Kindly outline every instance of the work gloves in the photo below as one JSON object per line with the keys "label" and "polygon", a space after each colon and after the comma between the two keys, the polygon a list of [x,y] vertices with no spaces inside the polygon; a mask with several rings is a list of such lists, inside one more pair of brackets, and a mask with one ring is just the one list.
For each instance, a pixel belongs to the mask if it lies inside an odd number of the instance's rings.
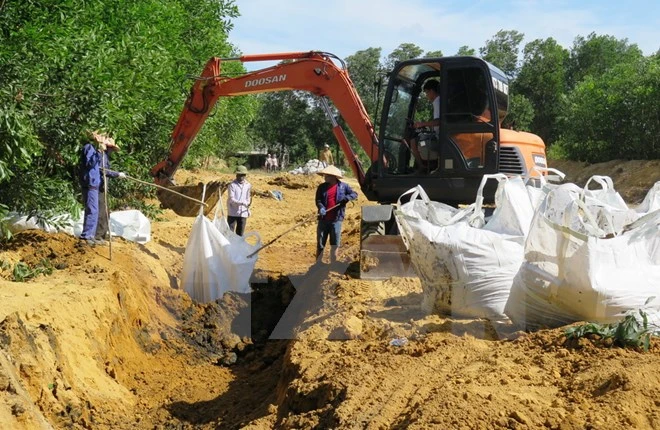
{"label": "work gloves", "polygon": [[127,178],[127,175],[123,172],[118,172],[118,176],[117,177],[121,179],[123,179]]}
{"label": "work gloves", "polygon": [[326,215],[326,209],[323,207],[322,206],[319,210],[319,215],[322,217]]}

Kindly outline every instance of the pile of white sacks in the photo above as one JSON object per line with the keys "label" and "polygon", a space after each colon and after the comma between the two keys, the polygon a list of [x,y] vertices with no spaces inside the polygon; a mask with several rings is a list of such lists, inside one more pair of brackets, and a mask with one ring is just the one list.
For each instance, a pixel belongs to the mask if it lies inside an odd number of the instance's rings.
{"label": "pile of white sacks", "polygon": [[[306,165],[300,166],[288,172],[295,175],[311,175],[317,173],[324,168],[323,164],[319,160],[311,159],[304,164]],[[342,170],[342,174],[344,173]]]}
{"label": "pile of white sacks", "polygon": [[[411,197],[409,202],[400,205],[395,214],[403,238],[410,251],[412,262],[422,281],[425,311],[461,317],[510,320],[521,328],[534,330],[543,327],[555,327],[578,321],[615,322],[628,312],[644,310],[652,321],[660,322],[660,258],[660,182],[655,184],[639,207],[632,210],[615,190],[609,177],[593,176],[583,189],[572,183],[558,185],[542,179],[540,186],[528,185],[522,177],[497,174],[484,177],[475,203],[461,210],[429,200],[423,189],[417,187],[404,194]],[[498,181],[495,212],[487,220],[482,210],[484,184],[490,180]]]}

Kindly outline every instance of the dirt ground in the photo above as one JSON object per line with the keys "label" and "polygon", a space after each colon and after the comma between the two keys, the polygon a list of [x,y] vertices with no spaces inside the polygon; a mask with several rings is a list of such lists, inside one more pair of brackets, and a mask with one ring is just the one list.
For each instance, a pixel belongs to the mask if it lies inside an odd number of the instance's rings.
{"label": "dirt ground", "polygon": [[[108,247],[80,248],[75,239],[64,234],[51,235],[35,231],[18,234],[16,241],[0,250],[0,424],[3,429],[67,428],[80,429],[306,428],[571,429],[660,429],[660,342],[654,340],[650,352],[599,347],[586,340],[568,344],[561,329],[529,333],[515,332],[508,324],[425,315],[420,310],[422,291],[417,278],[394,278],[384,281],[363,281],[358,278],[360,205],[371,204],[362,197],[348,208],[339,263],[314,265],[315,224],[308,224],[292,231],[259,253],[250,295],[229,293],[216,303],[196,304],[180,288],[178,279],[193,218],[182,218],[167,210],[152,226],[152,239],[146,246],[114,239],[111,260]],[[247,230],[258,231],[264,244],[314,213],[313,193],[322,178],[253,172],[248,176],[256,194]],[[660,162],[648,161],[585,166],[575,162],[552,164],[568,174],[568,179],[581,184],[593,173],[610,174],[623,197],[637,204],[654,182],[660,180]],[[32,268],[46,261],[53,271],[23,282],[13,282],[12,266],[21,261]],[[179,171],[178,183],[232,179],[228,174]],[[235,320],[249,317],[252,334],[236,333]],[[283,192],[283,202],[272,198],[271,190]],[[397,347],[389,342],[406,337],[407,342]]]}

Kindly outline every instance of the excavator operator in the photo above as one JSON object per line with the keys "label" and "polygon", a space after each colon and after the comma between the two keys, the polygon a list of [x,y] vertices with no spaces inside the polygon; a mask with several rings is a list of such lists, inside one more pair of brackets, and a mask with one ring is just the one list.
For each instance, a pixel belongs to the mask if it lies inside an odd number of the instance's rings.
{"label": "excavator operator", "polygon": [[423,86],[423,90],[428,101],[432,103],[433,107],[433,118],[428,121],[415,122],[412,126],[416,129],[424,127],[432,127],[433,135],[429,140],[423,140],[416,138],[411,139],[410,145],[411,151],[416,161],[417,169],[415,173],[424,173],[428,165],[428,161],[432,158],[438,158],[433,156],[439,149],[440,104],[439,87],[439,81],[430,78]]}

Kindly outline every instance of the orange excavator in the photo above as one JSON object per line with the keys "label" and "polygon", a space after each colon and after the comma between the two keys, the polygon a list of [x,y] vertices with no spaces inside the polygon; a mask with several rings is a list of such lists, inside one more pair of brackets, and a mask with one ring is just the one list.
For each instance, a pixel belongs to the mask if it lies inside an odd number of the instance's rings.
{"label": "orange excavator", "polygon": [[[320,97],[321,104],[332,124],[333,132],[365,196],[381,205],[362,206],[362,239],[361,243],[362,277],[376,279],[410,272],[404,244],[397,233],[391,205],[407,190],[419,184],[423,187],[431,199],[454,205],[473,202],[483,175],[497,172],[526,175],[536,166],[546,167],[545,145],[537,135],[502,128],[501,123],[508,111],[508,81],[503,72],[481,59],[474,57],[447,57],[412,59],[397,63],[388,77],[378,134],[350,78],[344,62],[332,54],[316,51],[257,55],[248,55],[232,58],[211,58],[193,85],[172,135],[169,156],[150,170],[157,185],[170,187],[190,197],[201,198],[201,187],[175,187],[172,178],[197,134],[219,98],[258,93],[301,89]],[[436,129],[413,129],[414,121],[427,120],[432,110],[423,93],[424,84],[430,80],[438,80],[440,123]],[[221,75],[221,65],[228,61],[281,61],[277,65],[231,77]],[[159,197],[163,205],[183,216],[196,216],[198,205],[183,202],[177,195],[160,192]],[[328,98],[339,113],[370,161],[370,165],[365,169],[330,106]],[[216,203],[218,183],[207,185],[207,210]],[[495,185],[484,189],[485,202],[493,200]],[[412,157],[411,142],[418,145],[420,157]]]}

